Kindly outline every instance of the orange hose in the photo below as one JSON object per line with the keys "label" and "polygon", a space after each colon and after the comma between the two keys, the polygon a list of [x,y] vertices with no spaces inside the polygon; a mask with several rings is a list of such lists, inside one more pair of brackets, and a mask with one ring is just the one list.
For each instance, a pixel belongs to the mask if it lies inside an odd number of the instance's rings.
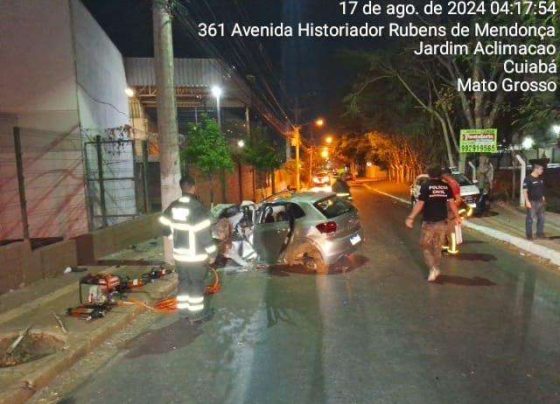
{"label": "orange hose", "polygon": [[[175,297],[171,297],[169,298],[163,299],[155,303],[153,307],[141,301],[134,299],[130,299],[127,301],[123,301],[119,302],[119,305],[135,305],[149,310],[156,313],[165,314],[171,314],[177,311],[177,301]],[[215,279],[213,284],[206,287],[205,291],[205,295],[212,295],[218,293],[221,289],[221,287],[219,275],[213,267],[212,269]]]}
{"label": "orange hose", "polygon": [[219,275],[215,269],[211,268],[215,277],[215,282],[211,285],[206,287],[205,292],[206,295],[210,295],[217,294],[221,289],[221,285],[219,281]]}

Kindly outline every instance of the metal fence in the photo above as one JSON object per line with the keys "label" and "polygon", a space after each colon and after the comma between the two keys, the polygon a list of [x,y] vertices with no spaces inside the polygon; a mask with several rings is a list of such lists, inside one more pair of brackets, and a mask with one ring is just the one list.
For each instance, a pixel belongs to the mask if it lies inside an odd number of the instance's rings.
{"label": "metal fence", "polygon": [[89,213],[92,220],[92,225],[94,229],[116,224],[150,211],[147,188],[147,148],[143,142],[141,147],[142,155],[141,159],[136,158],[135,147],[135,141],[123,138],[119,139],[107,139],[97,134],[93,141],[86,141],[84,145],[85,155]]}
{"label": "metal fence", "polygon": [[1,156],[0,183],[0,238],[2,242],[26,238],[36,239],[65,238],[87,232],[88,226],[84,187],[84,173],[80,133],[61,133],[14,127],[12,136],[2,136],[0,143]]}
{"label": "metal fence", "polygon": [[81,133],[77,130],[67,133],[63,133],[15,127],[11,136],[5,134],[0,137],[0,244],[23,239],[54,241],[73,237],[92,230],[122,222],[149,211],[147,161],[147,147],[145,142],[138,143],[126,138],[112,138],[105,132],[94,135]]}

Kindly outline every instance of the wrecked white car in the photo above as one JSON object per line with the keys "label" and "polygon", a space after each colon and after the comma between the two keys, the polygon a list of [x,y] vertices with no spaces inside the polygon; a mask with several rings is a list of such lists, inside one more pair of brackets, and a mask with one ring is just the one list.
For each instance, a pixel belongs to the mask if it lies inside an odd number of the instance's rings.
{"label": "wrecked white car", "polygon": [[227,227],[224,219],[230,220],[235,217],[231,226],[231,243],[227,243],[225,253],[233,260],[241,265],[240,261],[230,257],[238,255],[243,261],[254,259],[259,263],[267,265],[285,264],[290,265],[303,265],[306,270],[321,273],[327,272],[329,266],[357,250],[363,241],[363,233],[356,208],[349,202],[333,193],[323,193],[305,192],[271,197],[258,205],[239,207],[240,211],[236,214],[237,208],[231,208],[229,213],[224,209],[220,214],[221,225],[215,227]]}

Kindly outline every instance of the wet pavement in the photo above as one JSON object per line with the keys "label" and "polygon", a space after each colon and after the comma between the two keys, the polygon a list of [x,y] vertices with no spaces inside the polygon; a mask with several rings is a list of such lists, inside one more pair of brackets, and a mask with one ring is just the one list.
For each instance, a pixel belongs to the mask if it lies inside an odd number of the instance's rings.
{"label": "wet pavement", "polygon": [[65,396],[63,403],[460,403],[495,403],[560,402],[560,272],[476,233],[466,233],[461,256],[444,258],[443,275],[437,284],[428,284],[418,245],[419,228],[409,232],[403,223],[408,207],[357,186],[353,190],[367,238],[360,257],[356,257],[349,267],[325,276],[317,276],[281,269],[269,272],[253,272],[225,275],[222,292],[211,299],[216,314],[211,321],[201,326],[192,326],[177,316],[163,317],[154,323],[148,331],[128,342],[116,357],[78,389]]}

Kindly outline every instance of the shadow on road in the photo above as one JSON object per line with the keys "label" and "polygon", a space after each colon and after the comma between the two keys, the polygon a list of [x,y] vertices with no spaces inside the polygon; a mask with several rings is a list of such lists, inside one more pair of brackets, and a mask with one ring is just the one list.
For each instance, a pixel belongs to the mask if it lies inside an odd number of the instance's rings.
{"label": "shadow on road", "polygon": [[136,260],[129,260],[125,259],[121,260],[116,259],[114,260],[100,260],[95,264],[98,266],[158,266],[164,264],[164,262],[160,260],[146,260],[142,259]]}
{"label": "shadow on road", "polygon": [[474,217],[476,218],[493,217],[500,215],[499,214],[499,213],[494,211],[490,211],[482,214],[475,215]]}
{"label": "shadow on road", "polygon": [[150,331],[135,338],[126,343],[124,347],[130,349],[125,357],[131,359],[137,358],[146,355],[158,355],[174,351],[189,345],[195,341],[203,332],[199,325],[191,325],[187,320],[180,318],[175,322],[167,326],[160,329]]}
{"label": "shadow on road", "polygon": [[478,240],[466,240],[461,244],[465,245],[476,244],[487,244],[486,242]]}
{"label": "shadow on road", "polygon": [[[361,267],[369,262],[369,259],[360,255],[353,255],[343,259],[330,267],[328,273],[324,275],[336,275],[351,272]],[[269,269],[269,273],[271,276],[282,277],[287,277],[291,274],[295,274],[317,276],[316,272],[311,272],[307,270],[301,265],[296,265],[292,266],[286,265],[278,265]]]}
{"label": "shadow on road", "polygon": [[486,287],[490,286],[494,286],[497,284],[487,279],[479,277],[469,278],[459,276],[449,275],[440,275],[435,283],[440,284],[450,284],[462,286],[482,286]]}
{"label": "shadow on road", "polygon": [[449,255],[449,257],[457,260],[466,261],[481,261],[485,262],[496,261],[497,259],[494,255],[490,254],[480,253],[460,253],[457,255]]}

